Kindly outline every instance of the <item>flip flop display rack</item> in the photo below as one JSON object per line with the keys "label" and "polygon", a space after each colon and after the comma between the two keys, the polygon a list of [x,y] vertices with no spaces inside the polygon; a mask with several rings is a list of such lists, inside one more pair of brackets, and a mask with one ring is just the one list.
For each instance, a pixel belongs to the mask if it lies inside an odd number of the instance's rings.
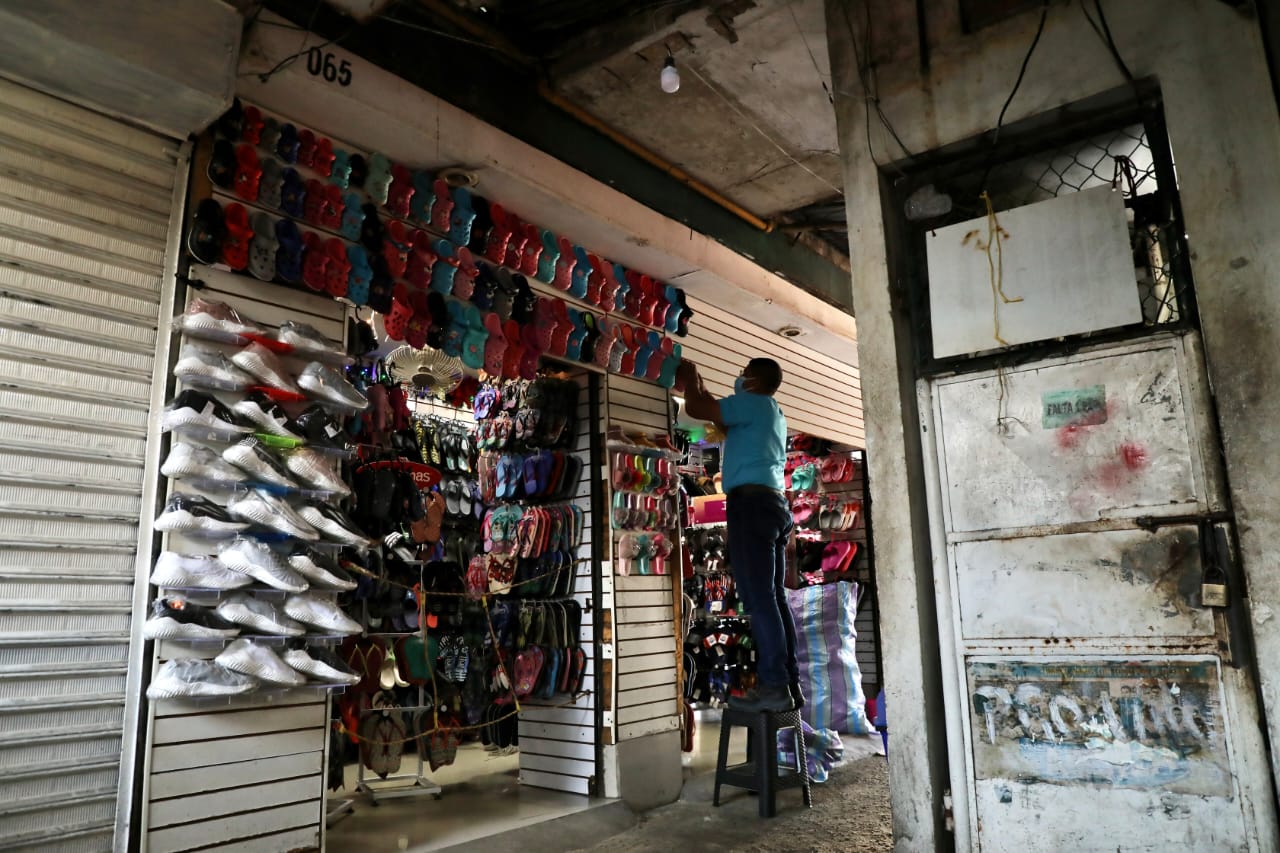
{"label": "flip flop display rack", "polygon": [[215,126],[206,168],[213,194],[197,203],[186,242],[192,255],[204,263],[222,265],[257,278],[302,287],[376,310],[389,337],[417,348],[434,347],[493,377],[533,379],[542,355],[672,387],[683,348],[670,335],[685,336],[692,313],[682,290],[603,258],[559,235],[525,222],[499,204],[448,182],[448,178],[392,162],[383,154],[348,151],[321,135],[238,101]]}
{"label": "flip flop display rack", "polygon": [[854,580],[865,539],[865,527],[863,515],[863,473],[861,456],[849,451],[831,450],[826,443],[807,436],[793,437],[786,465],[788,495],[796,531],[794,557],[795,574],[800,584],[809,586],[841,580]]}
{"label": "flip flop display rack", "polygon": [[[339,654],[361,678],[338,702],[338,714],[360,748],[359,791],[375,798],[440,792],[424,773],[452,763],[461,742],[474,735],[496,752],[517,747],[515,706],[567,700],[583,691],[587,657],[578,640],[584,613],[571,594],[584,535],[583,512],[573,503],[584,471],[580,459],[569,451],[577,434],[577,384],[542,375],[533,381],[516,380],[477,388],[475,423],[402,411],[387,419],[388,434],[363,447],[353,486],[362,508],[356,518],[384,540],[374,577],[363,578],[350,597],[359,609],[362,632],[342,643]],[[405,750],[415,750],[416,769],[400,774]]]}

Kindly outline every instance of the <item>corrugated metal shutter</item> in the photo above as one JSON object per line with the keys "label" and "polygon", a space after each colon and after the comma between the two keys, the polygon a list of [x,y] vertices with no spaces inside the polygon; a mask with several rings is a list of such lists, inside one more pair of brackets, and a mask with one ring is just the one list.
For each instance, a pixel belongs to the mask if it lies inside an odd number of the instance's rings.
{"label": "corrugated metal shutter", "polygon": [[126,711],[135,569],[162,286],[173,281],[166,273],[179,144],[0,80],[0,803],[0,849],[83,851],[112,850]]}
{"label": "corrugated metal shutter", "polygon": [[683,344],[684,356],[698,364],[709,391],[719,398],[731,394],[734,380],[752,357],[774,358],[784,371],[784,383],[775,395],[786,416],[789,429],[861,447],[865,444],[859,367],[807,348],[799,340],[788,340],[772,331],[742,319],[711,303],[689,297],[689,305],[695,313],[686,338],[676,340]]}

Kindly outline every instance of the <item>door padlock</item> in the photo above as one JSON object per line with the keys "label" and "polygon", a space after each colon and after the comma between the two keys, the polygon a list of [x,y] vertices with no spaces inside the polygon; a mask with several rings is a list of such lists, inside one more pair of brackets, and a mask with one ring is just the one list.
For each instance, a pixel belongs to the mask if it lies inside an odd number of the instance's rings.
{"label": "door padlock", "polygon": [[1202,579],[1201,594],[1201,605],[1205,607],[1227,607],[1229,603],[1226,574],[1221,568],[1211,565],[1205,569]]}

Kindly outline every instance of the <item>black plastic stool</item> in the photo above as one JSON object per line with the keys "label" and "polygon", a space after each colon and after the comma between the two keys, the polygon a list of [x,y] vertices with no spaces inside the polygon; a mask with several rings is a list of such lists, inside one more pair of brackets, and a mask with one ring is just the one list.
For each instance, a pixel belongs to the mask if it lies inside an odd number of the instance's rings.
{"label": "black plastic stool", "polygon": [[[713,801],[713,805],[719,806],[721,785],[727,785],[755,791],[759,797],[759,816],[772,818],[776,813],[776,792],[794,787],[802,787],[804,807],[812,807],[810,783],[807,770],[807,758],[802,724],[798,710],[782,712],[744,711],[727,708],[722,717]],[[797,766],[793,768],[779,768],[777,760],[777,731],[794,728]],[[748,731],[747,762],[738,765],[726,766],[732,726],[746,727]]]}

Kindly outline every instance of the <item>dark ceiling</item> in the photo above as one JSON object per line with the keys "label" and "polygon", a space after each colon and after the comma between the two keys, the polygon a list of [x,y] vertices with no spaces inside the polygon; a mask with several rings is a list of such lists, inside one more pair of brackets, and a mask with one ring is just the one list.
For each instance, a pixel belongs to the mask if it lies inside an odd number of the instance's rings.
{"label": "dark ceiling", "polygon": [[635,18],[671,7],[692,8],[706,4],[690,0],[578,0],[450,0],[451,4],[468,13],[502,33],[513,43],[531,56],[546,58],[563,55],[571,42],[597,28],[628,18]]}

